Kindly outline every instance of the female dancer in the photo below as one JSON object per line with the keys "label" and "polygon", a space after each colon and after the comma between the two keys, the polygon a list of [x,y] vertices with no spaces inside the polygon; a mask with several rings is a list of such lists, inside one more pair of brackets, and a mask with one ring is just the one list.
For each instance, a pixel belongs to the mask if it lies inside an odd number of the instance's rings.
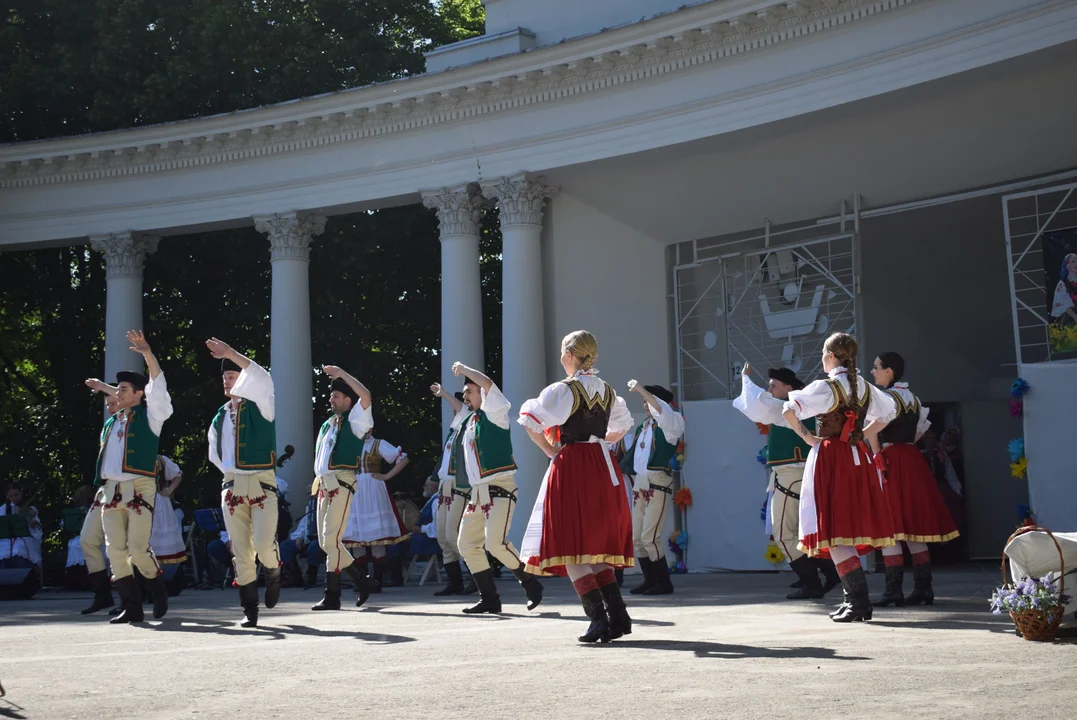
{"label": "female dancer", "polygon": [[[631,632],[631,621],[619,590],[613,569],[633,566],[632,520],[623,478],[609,451],[609,444],[617,442],[632,427],[632,417],[624,402],[593,368],[598,349],[596,337],[585,331],[573,331],[562,340],[560,363],[569,377],[544,389],[538,397],[522,404],[519,420],[535,443],[552,461],[541,486],[523,541],[521,556],[529,573],[570,577],[591,623],[579,642],[608,642]],[[560,426],[560,448],[555,448],[545,434],[549,428]]]}
{"label": "female dancer", "polygon": [[[857,343],[848,333],[834,333],[824,343],[822,364],[828,379],[815,381],[802,390],[790,392],[782,414],[790,426],[812,449],[807,459],[801,490],[799,548],[811,557],[829,557],[835,562],[845,593],[845,601],[831,616],[836,623],[871,620],[872,612],[866,579],[857,554],[869,553],[874,548],[894,545],[895,538],[881,473],[873,462],[880,459],[877,434],[894,415],[895,405],[891,398],[865,381],[857,372]],[[818,436],[810,434],[800,420],[816,416]],[[865,443],[869,443],[876,452],[875,459]]]}
{"label": "female dancer", "polygon": [[879,607],[933,604],[932,574],[927,543],[947,542],[959,535],[931,470],[915,443],[931,425],[927,420],[929,409],[923,406],[902,379],[905,367],[904,359],[898,353],[886,352],[875,359],[872,371],[876,384],[885,390],[897,406],[897,417],[878,434],[887,469],[887,491],[893,524],[897,533],[903,536],[912,556],[914,583],[914,591],[906,598],[902,591],[904,557],[900,542],[883,549],[886,572],[885,592],[873,603]]}

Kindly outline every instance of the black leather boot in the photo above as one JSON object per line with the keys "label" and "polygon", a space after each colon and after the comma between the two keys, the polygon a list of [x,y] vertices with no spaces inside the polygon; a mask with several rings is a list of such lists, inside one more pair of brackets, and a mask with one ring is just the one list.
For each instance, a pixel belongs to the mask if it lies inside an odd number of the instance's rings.
{"label": "black leather boot", "polygon": [[303,589],[308,589],[316,586],[319,570],[319,566],[309,562],[304,573]]}
{"label": "black leather boot", "polygon": [[267,609],[275,607],[279,602],[281,587],[281,569],[279,567],[271,569],[264,569],[265,581],[264,604]]}
{"label": "black leather boot", "polygon": [[403,558],[399,555],[387,556],[388,574],[389,580],[384,587],[404,587],[403,568]]}
{"label": "black leather boot", "polygon": [[905,604],[905,598],[902,591],[903,575],[903,566],[887,566],[885,570],[885,586],[884,593],[873,601],[873,605],[884,608],[893,605],[897,607],[903,607]]}
{"label": "black leather boot", "polygon": [[[370,594],[381,591],[376,586],[375,582],[366,576],[364,572],[365,566],[361,566],[357,563],[353,563],[342,571],[346,573],[355,586],[357,593],[356,607],[361,607],[369,598]],[[339,599],[339,573],[333,573],[337,576],[338,592]]]}
{"label": "black leather boot", "polygon": [[298,562],[297,556],[292,556],[289,562],[286,563],[282,569],[282,580],[281,587],[286,588],[297,588],[303,586],[302,576],[303,574]]}
{"label": "black leather boot", "polygon": [[144,622],[144,613],[136,581],[132,575],[115,580],[116,590],[120,598],[121,612],[109,620],[109,624],[122,624],[140,622]]}
{"label": "black leather boot", "polygon": [[614,572],[617,583],[619,587],[623,587],[624,577],[624,568],[616,568]]}
{"label": "black leather boot", "polygon": [[652,561],[652,576],[654,583],[652,587],[642,592],[645,596],[672,594],[674,590],[667,561],[664,557],[660,557],[657,561]]}
{"label": "black leather boot", "polygon": [[586,633],[578,637],[578,641],[582,643],[593,643],[597,642],[606,643],[610,642],[611,636],[610,620],[605,607],[601,590],[594,589],[581,596],[581,603],[586,615],[591,621]]}
{"label": "black leather boot", "polygon": [[844,623],[868,621],[872,618],[872,607],[868,592],[866,576],[862,568],[858,567],[842,578],[842,583],[848,598],[848,605],[839,613],[831,616],[832,621]]}
{"label": "black leather boot", "polygon": [[373,559],[373,574],[371,592],[376,594],[381,592],[382,590],[386,566],[386,558],[382,557]]}
{"label": "black leather boot", "polygon": [[913,571],[914,589],[905,599],[905,604],[911,606],[916,606],[922,603],[929,606],[933,604],[935,596],[933,591],[932,582],[932,569],[930,563],[921,563],[913,566]]}
{"label": "black leather boot", "polygon": [[[340,579],[341,579],[340,573],[328,572],[326,578],[326,588],[322,600],[311,608],[314,611],[341,610],[340,596],[341,594]],[[354,564],[348,567],[354,567]]]}
{"label": "black leather boot", "polygon": [[806,556],[801,556],[789,564],[801,581],[802,585],[800,589],[786,595],[787,599],[793,600],[822,598],[825,594],[817,572],[817,568],[814,562]]}
{"label": "black leather boot", "polygon": [[478,587],[475,582],[473,577],[470,577],[463,590],[460,594],[467,596],[476,594],[478,591]]}
{"label": "black leather boot", "polygon": [[646,556],[642,556],[637,559],[644,579],[642,583],[629,591],[633,595],[643,594],[655,586],[654,572],[653,568],[655,563]]}
{"label": "black leather boot", "polygon": [[632,622],[617,583],[609,583],[598,588],[603,599],[607,612],[609,627],[610,639],[614,640],[632,633]]}
{"label": "black leather boot", "polygon": [[154,619],[160,619],[168,612],[168,589],[163,574],[158,573],[149,583],[153,606],[153,615]]}
{"label": "black leather boot", "polygon": [[434,593],[435,596],[448,596],[462,594],[464,589],[462,578],[462,571],[459,560],[443,564],[448,578],[448,582],[444,588]]}
{"label": "black leather boot", "polygon": [[828,593],[833,589],[841,584],[841,580],[833,561],[829,559],[819,558],[814,558],[813,561],[824,579],[822,588],[824,595]]}
{"label": "black leather boot", "polygon": [[526,572],[522,563],[519,568],[512,570],[513,575],[515,576],[523,588],[527,598],[527,608],[530,612],[542,602],[544,586],[539,581],[537,577]]}
{"label": "black leather boot", "polygon": [[257,582],[253,582],[246,585],[242,585],[238,587],[240,602],[243,609],[244,619],[240,622],[241,627],[256,627],[258,622],[259,606],[258,587]]}
{"label": "black leather boot", "polygon": [[488,569],[472,573],[472,577],[478,589],[480,598],[478,603],[461,611],[466,614],[499,614],[502,610],[501,600],[497,592],[492,570]]}
{"label": "black leather boot", "polygon": [[95,613],[103,609],[113,607],[115,603],[112,596],[109,576],[107,572],[103,570],[88,574],[88,579],[94,594],[94,599],[90,606],[81,611],[81,615],[87,615]]}

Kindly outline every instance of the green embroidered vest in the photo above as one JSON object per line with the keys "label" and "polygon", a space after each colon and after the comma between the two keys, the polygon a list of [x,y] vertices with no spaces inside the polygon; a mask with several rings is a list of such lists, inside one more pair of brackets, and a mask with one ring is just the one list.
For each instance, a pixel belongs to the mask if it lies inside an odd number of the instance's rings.
{"label": "green embroidered vest", "polygon": [[466,417],[458,430],[453,442],[453,453],[450,459],[449,474],[455,476],[455,485],[459,488],[471,487],[466,471],[464,439],[466,430],[473,417],[477,419],[474,435],[475,441],[475,450],[480,470],[480,477],[485,478],[498,473],[517,469],[513,456],[510,429],[502,428],[491,422],[481,410],[476,410]]}
{"label": "green embroidered vest", "polygon": [[[767,442],[767,466],[774,466],[805,462],[811,446],[804,442],[793,430],[777,425],[771,424],[769,430]],[[816,428],[815,418],[811,418],[802,422],[810,432],[814,433]]]}
{"label": "green embroidered vest", "polygon": [[[330,470],[343,469],[359,471],[363,460],[364,440],[355,436],[350,427],[349,420],[351,409],[340,417],[334,446],[330,458],[329,466]],[[319,447],[324,437],[333,423],[337,420],[335,416],[327,419],[320,429],[318,440]]]}
{"label": "green embroidered vest", "polygon": [[[647,464],[648,471],[671,473],[671,463],[676,451],[676,445],[666,441],[664,434],[656,421],[652,420],[652,445]],[[635,475],[636,471],[634,465],[636,448],[647,419],[636,428],[631,446],[625,453],[620,462],[622,473],[626,474]]]}
{"label": "green embroidered vest", "polygon": [[[271,469],[276,467],[276,442],[274,422],[266,420],[259,411],[256,403],[242,398],[237,405],[234,457],[236,469],[249,470]],[[228,411],[228,402],[219,409],[212,423],[217,435],[217,447],[218,457],[223,458],[222,448],[223,438],[222,428],[225,415]]]}
{"label": "green embroidered vest", "polygon": [[[130,410],[131,415],[127,422],[123,439],[124,446],[122,472],[155,478],[159,443],[159,437],[151,430],[148,420],[148,412],[145,405],[138,405]],[[100,437],[100,446],[95,475],[94,485],[99,486],[103,484],[101,473],[106,444],[120,414],[116,413],[106,421]]]}

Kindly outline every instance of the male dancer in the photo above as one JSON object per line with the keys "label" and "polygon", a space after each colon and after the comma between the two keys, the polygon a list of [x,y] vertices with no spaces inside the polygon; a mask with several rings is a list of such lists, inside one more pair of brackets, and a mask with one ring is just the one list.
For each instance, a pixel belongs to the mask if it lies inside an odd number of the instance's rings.
{"label": "male dancer", "polygon": [[[750,365],[746,362],[742,370],[742,393],[733,405],[754,422],[769,425],[767,440],[767,464],[770,476],[768,487],[768,528],[801,581],[799,589],[787,595],[787,599],[814,599],[821,598],[840,583],[835,566],[831,560],[809,558],[798,549],[800,490],[806,460],[811,448],[798,437],[782,416],[783,405],[791,391],[803,389],[805,384],[788,368],[770,369],[768,373],[770,380],[767,392],[755,385],[750,378]],[[814,418],[804,423],[814,433]],[[818,572],[822,572],[826,585],[820,582]]]}
{"label": "male dancer", "polygon": [[430,388],[435,397],[440,397],[448,403],[455,413],[447,435],[436,476],[438,484],[438,499],[436,525],[438,542],[442,550],[444,567],[448,578],[448,585],[433,594],[436,596],[465,594],[458,540],[461,519],[471,494],[471,488],[464,473],[459,474],[459,483],[450,471],[455,438],[464,420],[473,408],[465,406],[463,393],[451,394],[436,382]]}
{"label": "male dancer", "polygon": [[340,610],[341,572],[347,572],[358,592],[357,607],[364,604],[371,592],[371,582],[355,563],[342,541],[343,530],[356,489],[356,471],[362,466],[365,436],[373,426],[371,395],[364,385],[337,366],[323,366],[323,371],[331,380],[330,406],[334,414],[322,426],[317,439],[315,462],[315,485],[313,489],[317,496],[316,520],[319,545],[326,555],[326,589],[322,601],[312,607],[313,611]]}
{"label": "male dancer", "polygon": [[256,557],[263,565],[265,572],[265,606],[272,609],[280,599],[281,561],[277,541],[278,507],[276,474],[275,402],[273,380],[267,371],[220,340],[212,338],[205,343],[213,357],[220,360],[224,394],[230,399],[218,411],[208,430],[210,460],[222,473],[222,514],[232,549],[236,584],[244,614],[241,627],[257,627],[259,604],[257,584]]}
{"label": "male dancer", "polygon": [[140,373],[123,371],[117,373],[117,386],[113,387],[96,380],[86,381],[89,387],[115,397],[118,411],[104,424],[94,486],[102,487],[97,496],[102,502],[102,523],[108,557],[123,610],[110,620],[111,624],[142,622],[144,617],[140,594],[133,573],[134,566],[150,581],[153,598],[153,614],[156,619],[163,617],[168,610],[168,593],[156,558],[150,546],[150,539],[156,492],[155,474],[160,432],[173,411],[164,375],[142,331],[131,331],[126,334],[132,350],[142,355],[149,370],[149,378]]}
{"label": "male dancer", "polygon": [[[114,606],[109,576],[106,570],[105,556],[102,550],[105,540],[102,518],[102,507],[107,501],[104,496],[104,488],[99,488],[96,493],[93,501],[84,519],[80,534],[79,543],[86,562],[89,582],[94,593],[94,599],[90,606],[80,611],[83,616]],[[119,411],[119,404],[115,395],[110,392],[105,392],[107,414],[111,417]],[[86,385],[97,391],[101,381],[94,379],[86,380]],[[112,391],[116,389],[109,386]]]}
{"label": "male dancer", "polygon": [[478,603],[462,611],[467,614],[500,613],[502,607],[486,552],[490,553],[513,573],[523,587],[531,611],[542,601],[543,587],[536,577],[525,572],[517,550],[506,537],[517,498],[517,488],[514,478],[516,467],[512,452],[509,411],[511,404],[488,376],[456,361],[451,368],[455,376],[464,376],[464,403],[471,409],[455,438],[450,472],[455,476],[466,476],[472,491],[461,521],[458,540],[460,553],[466,563],[479,590],[480,598]]}
{"label": "male dancer", "polygon": [[660,540],[673,499],[673,481],[671,470],[677,443],[684,431],[684,420],[682,415],[669,405],[673,400],[673,393],[662,386],[643,386],[634,380],[628,382],[628,391],[638,393],[643,400],[647,416],[633,434],[632,444],[621,460],[622,473],[633,476],[633,536],[636,556],[644,577],[644,582],[629,592],[633,594],[658,595],[673,593],[673,587],[668,566]]}

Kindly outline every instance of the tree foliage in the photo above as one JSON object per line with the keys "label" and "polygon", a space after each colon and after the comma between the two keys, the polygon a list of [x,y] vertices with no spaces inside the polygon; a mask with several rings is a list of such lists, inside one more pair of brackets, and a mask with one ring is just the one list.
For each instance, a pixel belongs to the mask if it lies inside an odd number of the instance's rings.
{"label": "tree foliage", "polygon": [[[248,108],[410,75],[423,71],[423,50],[482,32],[482,5],[474,0],[171,0],[12,0],[0,12],[0,141],[21,141],[159,123]],[[376,433],[408,450],[414,467],[401,476],[403,486],[414,490],[429,471],[440,446],[440,410],[427,388],[440,372],[440,249],[436,215],[418,205],[333,217],[310,251],[313,363],[340,365],[365,381],[375,394]],[[93,478],[103,406],[83,385],[84,378],[103,374],[106,273],[102,257],[83,246],[3,253],[0,265],[0,474],[23,485],[51,530],[75,488]],[[208,465],[205,431],[222,399],[218,366],[204,349],[205,338],[216,335],[269,364],[271,274],[268,241],[251,228],[165,238],[145,265],[144,327],[169,378],[176,413],[164,426],[161,448],[182,466],[188,488],[179,497],[190,508],[199,492],[213,503],[218,479]],[[500,236],[494,209],[484,219],[481,257],[487,368],[500,375]],[[327,415],[328,381],[315,376],[315,425]]]}

